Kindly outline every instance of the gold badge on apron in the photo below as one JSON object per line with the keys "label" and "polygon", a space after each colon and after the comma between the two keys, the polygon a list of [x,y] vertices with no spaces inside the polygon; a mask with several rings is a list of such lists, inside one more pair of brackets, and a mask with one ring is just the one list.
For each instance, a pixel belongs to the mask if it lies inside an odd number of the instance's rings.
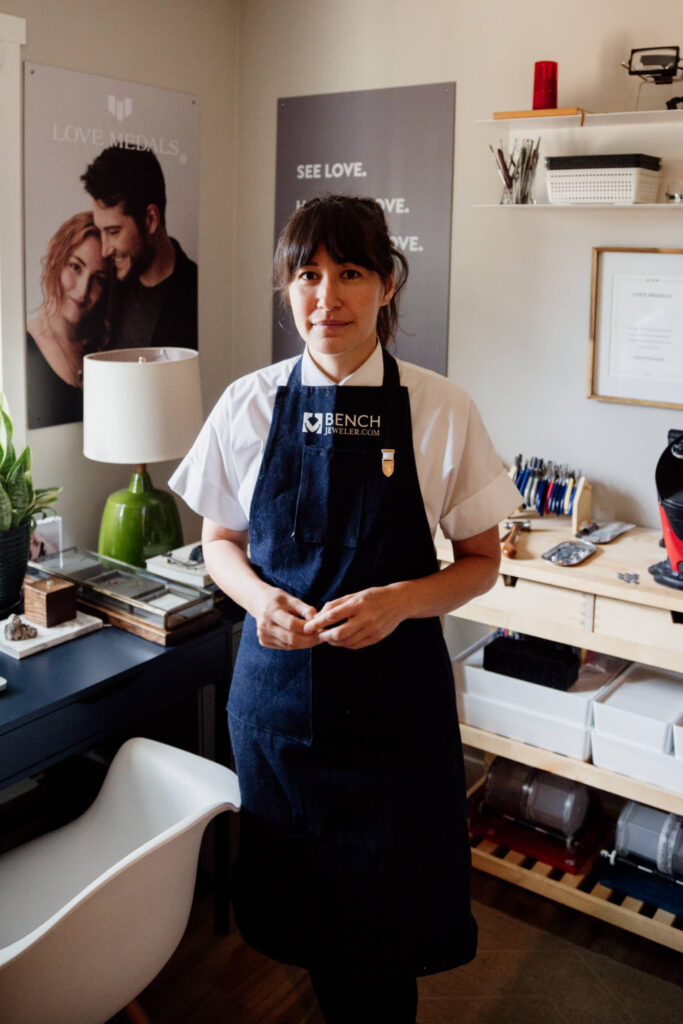
{"label": "gold badge on apron", "polygon": [[382,449],[382,471],[385,476],[390,478],[393,474],[395,465],[395,449]]}

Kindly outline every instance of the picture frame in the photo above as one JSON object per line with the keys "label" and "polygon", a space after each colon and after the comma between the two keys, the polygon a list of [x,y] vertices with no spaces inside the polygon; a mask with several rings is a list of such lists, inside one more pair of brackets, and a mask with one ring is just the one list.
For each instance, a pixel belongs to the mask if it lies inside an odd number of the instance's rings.
{"label": "picture frame", "polygon": [[593,247],[592,255],[591,298],[587,397],[602,401],[683,409],[683,249]]}

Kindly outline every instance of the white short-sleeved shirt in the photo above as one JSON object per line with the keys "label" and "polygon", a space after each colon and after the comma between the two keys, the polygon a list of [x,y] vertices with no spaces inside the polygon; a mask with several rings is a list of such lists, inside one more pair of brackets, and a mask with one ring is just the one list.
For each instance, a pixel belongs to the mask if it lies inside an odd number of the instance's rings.
{"label": "white short-sleeved shirt", "polygon": [[[451,540],[464,540],[493,526],[520,505],[519,493],[502,466],[473,401],[457,384],[431,371],[397,359],[401,384],[409,390],[414,450],[421,492],[432,536],[440,523],[444,535]],[[189,452],[168,483],[194,511],[228,529],[240,531],[248,528],[251,503],[270,427],[277,387],[286,384],[298,357],[289,358],[238,379],[225,389]],[[381,386],[383,379],[383,357],[379,344],[365,363],[338,386]],[[305,351],[302,366],[302,384],[306,386],[330,386],[330,382]]]}

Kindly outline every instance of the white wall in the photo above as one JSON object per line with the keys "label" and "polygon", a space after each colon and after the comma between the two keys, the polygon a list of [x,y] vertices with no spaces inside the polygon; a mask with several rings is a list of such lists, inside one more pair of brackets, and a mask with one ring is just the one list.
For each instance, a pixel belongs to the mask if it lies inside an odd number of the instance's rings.
{"label": "white wall", "polygon": [[[502,0],[345,0],[344,4],[305,0],[252,0],[241,5],[234,373],[244,373],[270,360],[270,297],[268,292],[274,209],[276,101],[279,97],[454,80],[457,85],[452,280],[450,324],[449,375],[463,384],[477,400],[501,457],[509,462],[518,451],[573,464],[593,481],[598,514],[658,525],[653,471],[670,426],[683,427],[682,412],[586,400],[591,250],[593,246],[683,246],[682,211],[529,211],[472,209],[474,203],[491,201],[498,188],[485,129],[473,123],[497,111],[531,107],[533,61],[548,58],[559,62],[559,104],[601,111],[634,109],[639,85],[619,66],[634,46],[683,45],[679,0],[573,0],[518,0],[513,5]],[[662,107],[669,96],[683,94],[682,81],[670,87],[643,86],[640,109]]]}
{"label": "white wall", "polygon": [[[27,19],[26,60],[196,93],[201,107],[200,286],[200,351],[206,410],[212,405],[227,381],[270,360],[270,288],[275,174],[277,97],[454,80],[457,98],[449,373],[475,395],[502,458],[509,461],[518,450],[576,464],[594,481],[599,513],[655,525],[657,520],[653,472],[669,426],[683,427],[682,412],[592,402],[585,399],[591,248],[595,245],[682,245],[683,219],[666,211],[536,212],[473,209],[472,204],[490,198],[497,190],[485,130],[473,123],[497,110],[529,107],[533,61],[541,58],[559,61],[559,103],[601,111],[634,108],[638,84],[618,66],[634,46],[682,44],[679,0],[577,0],[569,7],[559,0],[486,0],[344,0],[115,0],[0,0],[1,10]],[[37,484],[62,483],[60,503],[68,541],[94,546],[100,509],[107,492],[126,482],[127,469],[91,463],[81,455],[81,426],[69,425],[30,432]],[[683,94],[683,82],[670,88],[644,87],[640,107],[662,106],[666,96]],[[196,536],[198,522],[184,511],[187,538]],[[171,467],[159,466],[153,474],[160,484]],[[23,337],[15,337],[16,359],[23,359]]]}
{"label": "white wall", "polygon": [[[200,112],[199,339],[204,401],[207,412],[231,375],[232,247],[234,199],[234,129],[237,59],[237,0],[58,0],[0,0],[1,11],[26,19],[27,41],[23,54],[24,60],[192,93],[199,97]],[[128,483],[130,468],[104,465],[86,460],[82,454],[82,424],[71,424],[27,432],[34,459],[34,478],[37,485],[60,484],[64,489],[57,509],[63,516],[66,542],[96,547],[100,513],[107,493]],[[182,508],[187,540],[198,537],[198,520]],[[162,487],[174,465],[163,464],[152,468],[153,481]],[[10,358],[23,361],[23,334],[16,334]]]}

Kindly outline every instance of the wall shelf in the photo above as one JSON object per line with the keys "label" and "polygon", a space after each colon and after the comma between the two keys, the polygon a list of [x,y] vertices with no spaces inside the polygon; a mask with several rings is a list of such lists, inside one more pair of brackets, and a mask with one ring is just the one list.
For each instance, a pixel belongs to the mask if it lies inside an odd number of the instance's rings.
{"label": "wall shelf", "polygon": [[635,209],[644,210],[683,210],[683,203],[570,203],[559,204],[544,202],[530,204],[523,204],[479,203],[473,204],[473,208],[482,209],[546,210],[551,209],[592,210],[631,210]]}
{"label": "wall shelf", "polygon": [[679,109],[674,110],[662,109],[663,110],[595,113],[585,113],[583,126],[581,122],[581,115],[496,119],[479,120],[474,123],[491,127],[496,126],[508,131],[532,131],[541,132],[575,128],[589,129],[631,126],[641,127],[654,125],[683,126],[683,110]]}
{"label": "wall shelf", "polygon": [[[651,203],[548,203],[544,171],[546,156],[584,155],[643,152],[658,156],[662,159],[661,187],[672,177],[683,178],[683,109],[649,111],[632,111],[592,114],[578,115],[507,118],[482,120],[475,122],[487,129],[491,139],[507,138],[509,149],[524,138],[540,138],[540,150],[535,187],[536,202],[523,208],[589,209],[593,211],[635,209],[647,210],[674,209],[683,205],[663,202]],[[487,202],[472,204],[477,208],[499,208],[504,204]],[[663,198],[663,187],[659,195]],[[513,207],[522,208],[521,203]]]}

